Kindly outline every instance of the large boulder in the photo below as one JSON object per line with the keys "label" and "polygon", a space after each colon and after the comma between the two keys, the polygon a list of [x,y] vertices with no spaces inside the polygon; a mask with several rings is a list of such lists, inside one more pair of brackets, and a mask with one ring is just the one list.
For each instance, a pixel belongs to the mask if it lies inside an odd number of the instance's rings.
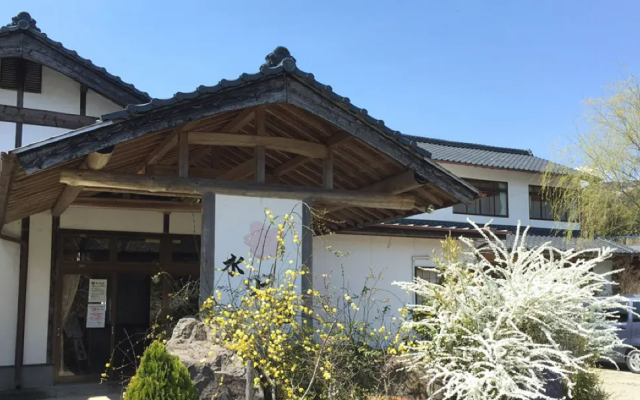
{"label": "large boulder", "polygon": [[[166,347],[171,354],[176,355],[187,368],[198,391],[200,399],[210,399],[214,398],[224,400],[238,400],[245,399],[246,372],[236,355],[221,346],[213,345],[210,330],[204,323],[193,317],[187,317],[178,321],[171,338],[167,343]],[[262,400],[264,397],[261,390],[255,390],[255,400]]]}

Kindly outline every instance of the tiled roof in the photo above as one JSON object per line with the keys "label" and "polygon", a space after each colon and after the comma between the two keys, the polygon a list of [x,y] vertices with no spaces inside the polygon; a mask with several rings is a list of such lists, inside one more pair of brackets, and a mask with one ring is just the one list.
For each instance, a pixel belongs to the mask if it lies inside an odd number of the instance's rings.
{"label": "tiled roof", "polygon": [[[574,230],[571,237],[567,237],[567,230],[531,227],[527,231],[526,245],[528,249],[548,243],[552,246],[562,251],[570,249],[581,250],[608,247],[613,248],[615,254],[638,254],[638,251],[628,246],[600,237],[592,239],[580,238],[580,231]],[[432,229],[436,230],[448,229],[456,231],[467,230],[472,233],[474,229],[470,223],[464,222],[418,219],[407,218],[385,223],[377,226],[410,227],[418,227],[426,231]],[[506,235],[506,243],[508,247],[513,245],[517,229],[517,225],[495,225],[493,224],[488,226],[499,236]],[[521,227],[521,233],[525,229]]]}
{"label": "tiled roof", "polygon": [[155,98],[145,104],[129,105],[123,110],[101,116],[103,121],[123,119],[164,107],[171,106],[183,101],[195,99],[203,95],[216,93],[224,89],[237,86],[269,76],[284,73],[291,73],[328,95],[334,100],[341,103],[353,113],[359,115],[369,123],[378,127],[383,133],[418,152],[427,158],[431,158],[430,152],[421,146],[409,136],[391,129],[385,125],[384,121],[371,117],[366,109],[353,105],[348,97],[342,96],[334,92],[331,86],[317,81],[312,73],[304,72],[297,67],[296,59],[292,56],[287,48],[280,46],[266,57],[266,61],[257,73],[243,73],[237,78],[232,80],[222,79],[218,84],[211,86],[202,85],[192,92],[179,92],[167,99],[159,99]]}
{"label": "tiled roof", "polygon": [[111,74],[104,68],[93,64],[91,60],[86,59],[80,56],[76,51],[68,49],[61,43],[51,39],[37,27],[36,22],[28,12],[20,12],[18,15],[12,18],[12,23],[5,26],[0,27],[0,35],[16,32],[23,32],[28,33],[57,49],[76,60],[79,63],[83,64],[88,67],[103,75],[107,78],[126,88],[142,99],[151,99],[148,93],[139,90],[132,84],[125,82],[118,76]]}
{"label": "tiled roof", "polygon": [[[562,251],[565,251],[570,249],[579,250],[599,249],[608,247],[613,249],[614,254],[638,254],[638,251],[632,248],[604,238],[597,237],[593,239],[579,238],[575,237],[569,238],[565,236],[539,236],[529,233],[526,238],[525,242],[526,248],[531,248],[540,246],[544,244],[548,244]],[[509,234],[506,239],[506,243],[508,247],[513,245],[515,238],[515,234]]]}
{"label": "tiled roof", "polygon": [[419,147],[427,151],[431,154],[433,160],[444,162],[448,162],[475,165],[484,167],[515,170],[531,172],[544,172],[549,165],[556,165],[550,163],[550,161],[537,157],[529,150],[498,147],[452,141],[414,136],[407,136],[407,138],[416,142]]}

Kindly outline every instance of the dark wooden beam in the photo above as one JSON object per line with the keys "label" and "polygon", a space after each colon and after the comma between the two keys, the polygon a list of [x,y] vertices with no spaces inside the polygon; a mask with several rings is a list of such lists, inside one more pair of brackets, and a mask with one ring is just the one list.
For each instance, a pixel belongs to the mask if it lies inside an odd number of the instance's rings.
{"label": "dark wooden beam", "polygon": [[329,122],[347,132],[401,164],[407,166],[419,175],[440,187],[461,202],[471,201],[476,197],[477,191],[446,170],[416,151],[397,142],[395,138],[389,137],[387,133],[373,126],[362,117],[356,116],[351,112],[339,106],[325,94],[289,75],[288,80],[287,102],[305,110]]}
{"label": "dark wooden beam", "polygon": [[0,234],[0,239],[15,243],[21,245],[22,245],[26,244],[27,243],[21,240],[23,239],[13,237],[9,235],[4,234]]}
{"label": "dark wooden beam", "polygon": [[322,188],[278,185],[268,185],[245,181],[230,181],[143,175],[131,174],[120,174],[98,171],[62,170],[59,182],[72,186],[83,186],[95,188],[106,188],[130,190],[153,193],[173,193],[177,195],[188,194],[200,194],[211,191],[217,194],[253,197],[265,197],[285,199],[301,199],[310,198],[325,204],[330,204],[371,208],[410,210],[415,207],[415,198],[411,196],[369,192],[329,189]]}
{"label": "dark wooden beam", "polygon": [[63,128],[71,130],[94,124],[98,118],[94,117],[63,113],[54,111],[34,109],[5,105],[0,105],[0,121],[7,122],[21,123],[33,125],[45,126]]}
{"label": "dark wooden beam", "polygon": [[28,280],[29,248],[30,226],[30,217],[21,219],[21,241],[27,244],[21,246],[20,250],[19,267],[18,294],[17,323],[15,347],[14,372],[14,384],[16,389],[20,389],[22,385],[24,354],[26,315],[27,286]]}
{"label": "dark wooden beam", "polygon": [[181,131],[178,137],[178,176],[185,179],[188,175],[189,167],[189,131]]}
{"label": "dark wooden beam", "polygon": [[334,161],[333,152],[329,151],[328,155],[323,161],[323,184],[326,189],[332,189],[334,184]]}
{"label": "dark wooden beam", "polygon": [[[266,150],[265,146],[255,146],[255,181],[259,183],[265,183],[266,179]],[[255,119],[256,135],[262,137],[266,136],[265,111],[264,107],[258,107],[255,112]]]}
{"label": "dark wooden beam", "polygon": [[79,108],[81,117],[82,116],[86,116],[87,100],[88,87],[86,85],[82,84],[81,83],[80,90],[80,108]]}
{"label": "dark wooden beam", "polygon": [[17,33],[3,38],[3,44],[0,48],[0,58],[11,57],[21,58],[41,64],[63,74],[80,83],[85,85],[94,91],[121,106],[132,104],[145,103],[149,101],[149,97],[136,91],[116,78],[108,75],[104,72],[78,61],[76,57],[52,45],[45,39],[26,33]]}
{"label": "dark wooden beam", "polygon": [[194,121],[226,112],[235,111],[266,104],[286,101],[286,80],[284,76],[274,76],[274,77],[210,95],[204,95],[193,101],[187,101],[182,105],[150,111],[139,117],[122,123],[116,123],[97,128],[89,134],[72,136],[63,140],[50,142],[44,145],[16,152],[23,169],[29,174],[78,158],[107,146],[111,146],[143,136],[149,133],[164,131]]}
{"label": "dark wooden beam", "polygon": [[313,308],[313,296],[308,295],[308,291],[313,289],[313,242],[314,232],[312,208],[313,204],[313,200],[308,198],[303,200],[302,205],[301,230],[301,257],[302,265],[306,272],[306,274],[302,276],[301,289],[305,306],[311,309]]}
{"label": "dark wooden beam", "polygon": [[177,212],[200,213],[201,209],[200,204],[188,204],[183,202],[154,200],[130,199],[117,199],[109,198],[87,197],[82,197],[75,200],[71,205],[75,207],[117,209],[124,209],[167,212]]}
{"label": "dark wooden beam", "polygon": [[210,192],[204,192],[202,199],[202,211],[201,248],[200,252],[201,256],[200,267],[200,305],[202,306],[205,300],[213,295],[215,287],[215,229],[216,197],[214,193]]}
{"label": "dark wooden beam", "polygon": [[227,171],[216,177],[216,179],[223,180],[239,180],[247,177],[254,173],[255,169],[256,163],[255,159],[250,159]]}

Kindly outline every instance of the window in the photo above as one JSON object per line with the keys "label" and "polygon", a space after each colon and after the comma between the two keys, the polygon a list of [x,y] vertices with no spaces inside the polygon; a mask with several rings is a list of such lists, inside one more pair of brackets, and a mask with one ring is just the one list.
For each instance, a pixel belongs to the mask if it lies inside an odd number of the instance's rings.
{"label": "window", "polygon": [[499,182],[479,180],[465,179],[469,184],[474,186],[480,193],[480,198],[466,204],[458,204],[453,207],[453,213],[460,214],[491,216],[508,217],[508,202],[507,198],[508,190],[508,186],[506,182]]}
{"label": "window", "polygon": [[627,323],[629,314],[627,310],[623,309],[616,309],[612,311],[613,315],[610,319],[612,322],[621,324],[623,323]]}
{"label": "window", "polygon": [[[413,257],[414,277],[422,279],[427,281],[431,283],[441,283],[441,278],[434,264],[429,257],[425,256],[426,257]],[[416,304],[421,304],[424,302],[424,298],[416,294],[415,298]]]}
{"label": "window", "polygon": [[[530,185],[529,188],[530,218],[538,220],[548,220],[552,221],[556,219],[553,212],[552,205],[554,194],[559,195],[562,189],[557,188],[553,189],[551,194],[547,191],[543,191],[541,186],[536,186]],[[568,221],[568,213],[566,210],[559,218],[560,221]]]}
{"label": "window", "polygon": [[632,314],[632,322],[640,322],[640,302],[634,302],[633,305],[633,310],[635,314]]}
{"label": "window", "polygon": [[19,85],[19,77],[22,72],[24,75],[24,91],[31,93],[41,93],[42,77],[42,65],[34,62],[16,58],[4,58],[0,60],[0,88],[12,90],[17,90]]}

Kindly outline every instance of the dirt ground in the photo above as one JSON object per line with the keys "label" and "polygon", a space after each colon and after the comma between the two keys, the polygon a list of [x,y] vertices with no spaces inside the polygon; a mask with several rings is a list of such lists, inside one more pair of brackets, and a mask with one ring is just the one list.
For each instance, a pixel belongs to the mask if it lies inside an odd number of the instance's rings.
{"label": "dirt ground", "polygon": [[634,374],[625,369],[619,371],[612,367],[606,367],[599,370],[599,375],[601,376],[606,391],[611,394],[611,400],[636,400],[640,399],[640,374]]}

